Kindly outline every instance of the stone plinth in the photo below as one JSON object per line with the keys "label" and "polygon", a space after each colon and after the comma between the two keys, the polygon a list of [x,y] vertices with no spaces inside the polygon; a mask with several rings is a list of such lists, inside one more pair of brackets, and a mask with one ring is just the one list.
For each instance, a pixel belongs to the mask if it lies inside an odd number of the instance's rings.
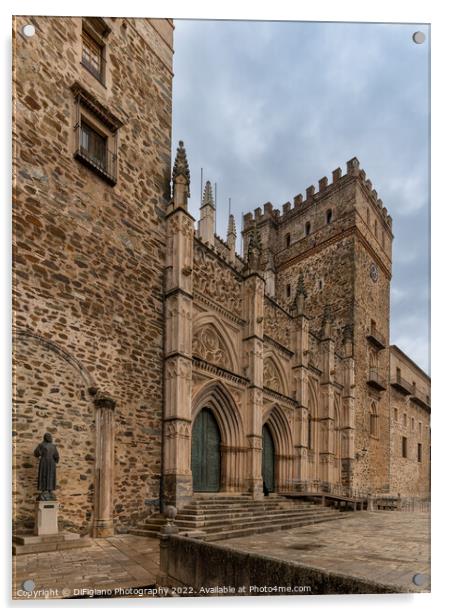
{"label": "stone plinth", "polygon": [[34,534],[38,536],[49,535],[58,535],[58,517],[59,503],[56,501],[37,501],[35,509],[35,525]]}
{"label": "stone plinth", "polygon": [[92,542],[90,537],[85,536],[81,538],[79,534],[66,532],[43,535],[17,535],[13,536],[13,555],[47,552],[64,550],[90,546]]}

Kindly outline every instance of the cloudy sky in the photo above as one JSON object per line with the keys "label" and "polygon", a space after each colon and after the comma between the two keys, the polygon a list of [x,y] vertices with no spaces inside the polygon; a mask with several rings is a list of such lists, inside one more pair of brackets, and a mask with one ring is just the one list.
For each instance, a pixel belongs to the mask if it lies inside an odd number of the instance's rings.
{"label": "cloudy sky", "polygon": [[[217,234],[225,237],[229,196],[239,226],[242,214],[270,200],[276,208],[313,183],[339,166],[344,170],[346,161],[357,156],[392,217],[395,237],[391,294],[391,342],[399,346],[425,370],[429,371],[429,148],[429,31],[427,26],[387,24],[357,24],[274,22],[198,21],[177,20],[175,24],[173,135],[174,150],[179,139],[185,140],[192,178],[190,207],[194,216],[198,217],[200,194],[200,168],[204,167],[204,178],[218,184],[218,211]],[[417,46],[411,39],[416,29],[426,33],[426,43]]]}

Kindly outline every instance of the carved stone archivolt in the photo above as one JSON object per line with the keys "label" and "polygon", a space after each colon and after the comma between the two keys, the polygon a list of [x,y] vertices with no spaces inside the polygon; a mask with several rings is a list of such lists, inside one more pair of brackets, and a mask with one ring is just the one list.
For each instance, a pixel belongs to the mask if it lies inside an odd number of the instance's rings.
{"label": "carved stone archivolt", "polygon": [[211,323],[201,328],[195,335],[193,339],[192,346],[193,354],[215,365],[221,366],[232,371],[233,368],[229,353],[221,337],[216,329]]}
{"label": "carved stone archivolt", "polygon": [[234,273],[229,268],[224,266],[203,247],[197,244],[194,253],[194,290],[208,297],[231,312],[240,315],[242,307],[242,302],[240,290],[240,285]]}

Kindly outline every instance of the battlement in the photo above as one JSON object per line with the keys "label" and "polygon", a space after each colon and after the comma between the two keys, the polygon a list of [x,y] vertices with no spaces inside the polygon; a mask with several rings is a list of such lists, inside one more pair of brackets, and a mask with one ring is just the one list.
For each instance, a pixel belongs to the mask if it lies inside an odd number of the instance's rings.
{"label": "battlement", "polygon": [[332,171],[332,179],[331,183],[326,175],[318,181],[318,192],[313,184],[306,188],[306,198],[301,192],[293,198],[293,208],[290,200],[282,205],[282,215],[279,209],[274,209],[272,203],[268,202],[261,207],[257,207],[253,213],[249,212],[243,216],[243,232],[260,223],[267,222],[277,225],[283,224],[289,219],[304,211],[311,205],[324,198],[328,198],[333,192],[339,189],[352,178],[357,178],[364,191],[366,196],[377,209],[388,227],[392,228],[392,219],[373,186],[371,180],[367,179],[365,171],[360,166],[359,160],[355,157],[346,162],[346,174],[343,175],[340,166]]}

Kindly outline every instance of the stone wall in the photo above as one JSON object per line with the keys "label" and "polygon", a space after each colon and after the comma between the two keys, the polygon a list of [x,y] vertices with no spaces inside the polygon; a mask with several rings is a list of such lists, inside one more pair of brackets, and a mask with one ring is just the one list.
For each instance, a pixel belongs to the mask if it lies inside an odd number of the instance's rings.
{"label": "stone wall", "polygon": [[[247,552],[185,537],[173,535],[161,539],[161,572],[160,585],[172,588],[191,588],[192,595],[209,596],[205,589],[218,589],[212,596],[239,594],[239,588],[247,587],[243,595],[274,594],[282,595],[305,594],[367,594],[404,592],[400,587],[384,584],[379,584],[351,576],[331,573],[315,568]],[[279,587],[299,588],[296,592],[286,590],[282,592]],[[252,587],[272,589],[259,592]],[[218,588],[227,589],[219,593]]]}
{"label": "stone wall", "polygon": [[[162,364],[163,344],[163,276],[165,241],[165,212],[170,190],[172,47],[172,22],[164,20],[110,18],[104,21],[111,32],[105,37],[106,77],[104,86],[81,63],[82,18],[63,17],[32,17],[37,33],[27,40],[20,30],[31,18],[19,17],[14,20],[14,325],[17,332],[29,332],[55,347],[21,342],[15,346],[15,456],[22,481],[15,481],[15,514],[21,522],[30,517],[30,504],[35,498],[36,461],[30,457],[43,429],[51,431],[61,452],[58,493],[66,525],[84,531],[89,523],[92,495],[94,413],[88,402],[87,386],[72,365],[80,365],[97,387],[107,391],[115,401],[115,452],[113,516],[117,525],[124,526],[144,512],[144,499],[159,499],[161,465]],[[72,88],[77,82],[106,117],[113,117],[123,124],[118,130],[118,175],[114,186],[75,159],[77,107]],[[56,347],[73,360],[67,364],[52,349]]]}
{"label": "stone wall", "polygon": [[[398,493],[402,496],[420,496],[424,498],[430,498],[430,379],[396,347],[390,347],[390,378],[392,384],[389,389],[391,410],[390,416],[391,442],[391,481],[390,490],[393,495]],[[421,461],[418,460],[418,443],[421,443]],[[403,438],[406,438],[406,451],[403,453]],[[401,376],[398,382],[396,371],[399,367]],[[428,395],[429,407],[425,404]],[[413,391],[414,382],[417,390]]]}

